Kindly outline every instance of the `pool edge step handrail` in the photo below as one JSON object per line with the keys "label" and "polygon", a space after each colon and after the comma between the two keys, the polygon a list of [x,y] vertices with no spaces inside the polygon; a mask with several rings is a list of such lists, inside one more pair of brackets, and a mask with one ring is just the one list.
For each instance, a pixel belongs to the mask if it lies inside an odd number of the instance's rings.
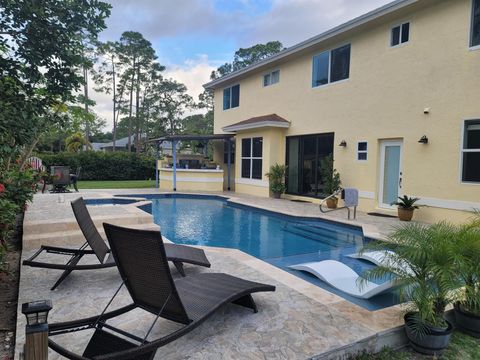
{"label": "pool edge step handrail", "polygon": [[[341,188],[340,189],[336,191],[327,197],[325,198],[320,202],[319,209],[321,213],[327,213],[332,212],[338,210],[347,209],[348,213],[348,220],[351,220],[351,210],[349,206],[335,207],[337,208],[326,210],[322,208],[322,206],[328,199],[337,197],[338,196],[344,194],[344,190],[345,189]],[[357,205],[353,205],[353,219],[356,220]]]}

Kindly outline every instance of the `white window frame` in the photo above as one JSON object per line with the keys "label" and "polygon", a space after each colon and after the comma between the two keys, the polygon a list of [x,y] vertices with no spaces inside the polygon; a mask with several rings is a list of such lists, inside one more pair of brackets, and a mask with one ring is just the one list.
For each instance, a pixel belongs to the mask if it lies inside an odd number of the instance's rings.
{"label": "white window frame", "polygon": [[[269,72],[263,74],[262,79],[262,83],[263,87],[267,87],[275,85],[279,83],[280,81],[280,70],[278,69],[276,69]],[[274,83],[272,83],[271,84],[272,74],[276,72],[278,72],[278,81]],[[266,85],[265,84],[265,78],[268,74],[270,77],[270,83]]]}
{"label": "white window frame", "polygon": [[465,149],[465,134],[467,122],[476,121],[480,122],[480,117],[477,118],[467,119],[462,122],[461,133],[461,145],[460,152],[459,171],[459,175],[460,183],[464,185],[467,185],[480,186],[480,182],[465,181],[463,180],[464,160],[464,155],[465,153],[469,153],[480,152],[480,149]]}
{"label": "white window frame", "polygon": [[[222,107],[223,111],[226,111],[240,107],[240,83],[237,83],[230,86],[226,87],[222,89]],[[232,88],[238,85],[239,87],[239,105],[235,107],[232,107]],[[230,91],[230,107],[226,109],[224,108],[223,99],[223,94],[226,89],[229,89]]]}
{"label": "white window frame", "polygon": [[[411,40],[412,28],[412,23],[409,19],[408,21],[403,21],[399,23],[397,23],[392,26],[391,25],[389,40],[389,47],[393,48],[397,48],[409,44]],[[392,45],[393,35],[393,29],[397,27],[400,27],[400,43],[396,45]],[[402,29],[403,25],[408,23],[409,25],[409,40],[405,42],[402,43]]]}
{"label": "white window frame", "polygon": [[[262,180],[263,178],[263,137],[257,136],[255,137],[249,137],[243,138],[241,139],[242,147],[241,151],[242,157],[241,155],[240,173],[240,177],[243,179],[258,180]],[[262,160],[262,175],[260,179],[254,178],[252,177],[253,173],[253,160]],[[253,139],[257,139],[260,138],[262,142],[262,157],[254,157],[253,154]],[[248,177],[243,177],[242,173],[243,167],[243,162],[244,158],[246,160],[250,160],[250,176]],[[248,157],[243,157],[243,140],[245,139],[250,139],[250,156]]]}
{"label": "white window frame", "polygon": [[[367,162],[368,160],[368,147],[369,149],[368,141],[362,140],[361,140],[357,142],[356,153],[356,160],[359,162]],[[360,143],[364,143],[367,145],[366,150],[359,150],[359,145]],[[366,154],[366,159],[359,159],[359,154],[360,154],[362,153]]]}
{"label": "white window frame", "polygon": [[473,28],[474,21],[473,12],[474,8],[475,0],[472,0],[471,3],[471,13],[470,26],[470,30],[468,40],[468,46],[470,51],[480,50],[480,44],[478,45],[472,46]]}
{"label": "white window frame", "polygon": [[[352,57],[352,46],[351,42],[347,42],[343,44],[335,47],[328,50],[323,51],[312,56],[312,68],[311,81],[311,85],[313,89],[321,88],[335,84],[342,83],[350,80],[351,59]],[[349,45],[350,45],[350,60],[349,77],[345,79],[340,80],[333,82],[331,82],[331,55],[332,51],[343,47]],[[314,61],[314,58],[319,55],[323,54],[328,52],[329,55],[328,60],[328,82],[325,84],[313,86]]]}

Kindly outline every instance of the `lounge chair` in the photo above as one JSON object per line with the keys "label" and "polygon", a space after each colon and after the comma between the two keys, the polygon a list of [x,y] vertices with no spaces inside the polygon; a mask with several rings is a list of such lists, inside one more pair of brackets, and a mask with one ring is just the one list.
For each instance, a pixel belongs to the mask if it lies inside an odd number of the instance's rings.
{"label": "lounge chair", "polygon": [[333,287],[354,297],[365,299],[368,299],[391,290],[395,287],[395,281],[388,281],[379,285],[369,281],[366,281],[360,286],[359,282],[361,278],[356,272],[346,265],[340,262],[333,260],[325,260],[325,261],[306,263],[289,266],[289,268],[309,272]]}
{"label": "lounge chair", "polygon": [[[167,344],[190,332],[206,320],[220,308],[227,304],[232,303],[258,311],[252,296],[254,292],[275,291],[275,286],[249,281],[222,273],[201,273],[174,280],[170,271],[162,238],[159,232],[124,228],[104,223],[105,231],[122,280],[122,283],[113,297],[99,316],[63,323],[49,324],[49,348],[70,359],[152,359],[158,348]],[[107,323],[108,320],[130,311],[138,307],[156,316],[143,339]],[[94,328],[94,332],[82,356],[75,354],[54,342],[52,336],[84,330]],[[185,325],[172,333],[151,341],[147,339],[159,317]],[[125,285],[134,303],[107,313],[107,309],[123,285]]]}
{"label": "lounge chair", "polygon": [[364,260],[372,263],[378,266],[387,266],[390,268],[395,269],[399,272],[405,272],[413,275],[413,272],[408,264],[401,260],[397,258],[395,253],[389,250],[379,251],[371,251],[351,254],[346,256],[351,258]]}
{"label": "lounge chair", "polygon": [[[86,242],[78,249],[49,246],[43,246],[29,258],[23,261],[23,265],[32,267],[65,270],[50,290],[56,289],[73,270],[94,270],[112,267],[116,265],[108,247],[95,226],[82,197],[70,202],[78,224],[86,240]],[[186,276],[183,267],[183,263],[187,263],[200,266],[209,267],[211,266],[203,250],[189,246],[174,244],[165,244],[166,255],[168,260],[173,262],[173,263],[182,276]],[[35,259],[44,251],[47,253],[51,253],[71,256],[66,264],[36,261]],[[95,254],[100,263],[77,265],[83,257],[83,255]]]}

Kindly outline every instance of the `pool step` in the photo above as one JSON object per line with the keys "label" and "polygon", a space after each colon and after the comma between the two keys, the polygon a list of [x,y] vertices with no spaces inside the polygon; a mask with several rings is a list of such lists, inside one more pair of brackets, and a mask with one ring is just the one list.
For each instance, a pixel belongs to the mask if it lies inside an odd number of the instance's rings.
{"label": "pool step", "polygon": [[[76,229],[72,230],[49,231],[47,232],[24,232],[23,239],[23,250],[33,250],[38,248],[42,245],[73,247],[77,247],[83,244],[85,241],[83,234],[77,225]],[[161,228],[153,223],[136,223],[133,221],[125,221],[125,219],[113,219],[109,218],[107,222],[114,224],[127,227],[146,230],[153,230],[157,231]],[[94,219],[95,224],[99,232],[104,239],[106,238],[103,228],[103,221],[96,221],[99,219]]]}
{"label": "pool step", "polygon": [[347,245],[352,245],[361,244],[363,238],[359,235],[347,234],[332,230],[310,225],[290,224],[285,226],[284,231],[293,234],[312,240],[320,242],[328,245],[332,247],[341,247]]}

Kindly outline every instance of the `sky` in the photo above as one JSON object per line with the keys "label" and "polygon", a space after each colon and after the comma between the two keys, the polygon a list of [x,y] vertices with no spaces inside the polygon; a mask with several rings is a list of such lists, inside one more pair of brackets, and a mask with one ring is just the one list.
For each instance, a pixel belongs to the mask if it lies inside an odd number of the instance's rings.
{"label": "sky", "polygon": [[[287,48],[300,42],[385,4],[392,0],[103,0],[110,2],[112,6],[111,14],[107,22],[107,29],[101,33],[100,40],[119,40],[123,31],[138,31],[152,43],[161,64],[166,66],[165,77],[174,79],[185,84],[190,95],[196,100],[203,89],[201,85],[209,81],[210,73],[220,65],[232,61],[235,51],[241,47],[249,47],[259,43],[278,40]],[[95,93],[92,88],[91,94],[96,103],[95,112],[107,121],[106,131],[111,131],[111,113],[112,103],[110,95]]]}

